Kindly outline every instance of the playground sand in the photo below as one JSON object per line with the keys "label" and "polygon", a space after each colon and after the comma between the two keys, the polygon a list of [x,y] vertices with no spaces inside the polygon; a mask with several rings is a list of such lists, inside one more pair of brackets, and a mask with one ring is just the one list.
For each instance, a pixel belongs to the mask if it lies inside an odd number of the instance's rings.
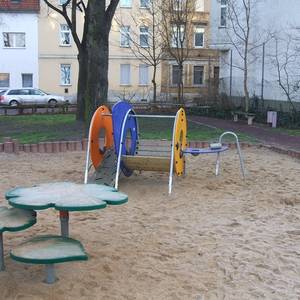
{"label": "playground sand", "polygon": [[[0,273],[0,299],[176,299],[299,299],[300,295],[300,163],[292,158],[261,149],[248,148],[243,151],[249,178],[245,182],[240,179],[238,160],[235,151],[231,150],[222,156],[221,175],[216,179],[213,173],[215,156],[187,157],[187,176],[183,179],[175,178],[173,195],[167,196],[167,175],[156,173],[138,173],[129,179],[123,178],[120,182],[120,190],[129,195],[129,203],[92,212],[71,212],[70,217],[70,235],[81,241],[89,255],[88,262],[74,262],[56,265],[59,281],[52,285],[43,284],[43,266],[18,263],[9,258],[8,251],[23,241],[38,234],[59,234],[59,223],[56,212],[52,209],[38,212],[38,223],[26,231],[4,234],[5,257],[7,270]],[[38,183],[64,180],[82,183],[84,164],[84,153],[75,152],[59,154],[24,154],[16,155],[0,154],[0,192],[3,196],[5,191],[15,186],[26,186]],[[0,205],[7,205],[6,200],[2,196]]]}

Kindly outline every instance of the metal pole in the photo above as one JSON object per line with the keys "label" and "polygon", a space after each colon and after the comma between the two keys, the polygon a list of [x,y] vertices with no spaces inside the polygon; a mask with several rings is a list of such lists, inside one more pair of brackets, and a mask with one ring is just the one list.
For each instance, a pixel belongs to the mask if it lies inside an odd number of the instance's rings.
{"label": "metal pole", "polygon": [[4,271],[5,269],[4,260],[4,256],[3,241],[3,232],[1,232],[0,235],[0,271]]}
{"label": "metal pole", "polygon": [[60,214],[61,230],[61,236],[66,237],[70,236],[69,235],[69,212],[67,211],[61,211],[59,212]]}
{"label": "metal pole", "polygon": [[[166,118],[173,119],[177,116],[161,115],[145,115],[147,114],[143,115],[133,114],[131,115],[130,116],[130,117],[141,118]],[[103,116],[110,116],[113,114],[106,114]],[[135,112],[132,109],[130,110],[133,112]]]}
{"label": "metal pole", "polygon": [[55,270],[54,264],[46,264],[45,267],[46,276],[45,281],[47,284],[52,284],[56,281]]}
{"label": "metal pole", "polygon": [[117,163],[117,167],[115,181],[115,189],[118,189],[118,184],[120,169],[121,157],[123,145],[123,138],[125,127],[125,125],[127,121],[128,116],[132,110],[133,109],[129,109],[125,115],[124,119],[123,120],[121,132],[119,148],[118,158]]}
{"label": "metal pole", "polygon": [[218,151],[217,155],[216,166],[215,175],[218,176],[219,174],[220,159],[220,154]]}
{"label": "metal pole", "polygon": [[232,50],[229,51],[231,51],[230,66],[230,99],[232,95],[232,71],[233,63],[232,65],[233,61],[232,62],[233,58]]}
{"label": "metal pole", "polygon": [[222,144],[222,138],[226,135],[233,135],[235,137],[236,141],[237,151],[239,156],[240,164],[241,173],[242,173],[244,180],[245,178],[245,171],[244,164],[241,151],[239,142],[238,137],[234,132],[228,131],[223,133],[222,133],[219,138],[219,143]]}
{"label": "metal pole", "polygon": [[90,157],[90,140],[91,134],[92,122],[90,123],[88,139],[87,144],[88,142],[87,146],[86,161],[85,171],[84,180],[84,184],[87,184],[88,178],[89,163]]}
{"label": "metal pole", "polygon": [[176,126],[179,115],[179,110],[176,114],[173,127],[173,133],[172,137],[171,152],[170,168],[169,181],[169,195],[171,194],[172,190],[172,178],[173,174],[174,156],[174,150],[175,138]]}
{"label": "metal pole", "polygon": [[262,65],[262,75],[261,90],[261,95],[262,105],[264,108],[264,73],[265,69],[264,71],[265,67],[265,43],[263,43],[263,50]]}

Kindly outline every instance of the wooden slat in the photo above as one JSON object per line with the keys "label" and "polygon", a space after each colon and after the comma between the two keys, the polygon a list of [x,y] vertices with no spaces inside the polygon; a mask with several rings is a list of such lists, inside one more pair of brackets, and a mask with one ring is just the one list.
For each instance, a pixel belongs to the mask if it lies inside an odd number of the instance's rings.
{"label": "wooden slat", "polygon": [[122,156],[122,160],[127,167],[132,170],[156,171],[163,172],[169,172],[170,168],[170,158],[168,157],[142,156],[130,156],[126,155],[128,156]]}

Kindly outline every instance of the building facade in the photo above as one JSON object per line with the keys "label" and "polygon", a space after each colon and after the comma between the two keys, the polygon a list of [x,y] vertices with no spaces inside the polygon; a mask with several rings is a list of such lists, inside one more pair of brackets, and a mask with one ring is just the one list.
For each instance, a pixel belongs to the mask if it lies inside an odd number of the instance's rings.
{"label": "building facade", "polygon": [[[289,75],[291,89],[294,82],[299,81],[300,69],[297,67],[300,63],[298,52],[300,20],[299,19],[300,3],[296,0],[290,0],[287,6],[286,2],[278,0],[266,0],[264,1],[251,1],[250,30],[249,40],[250,48],[248,60],[248,86],[250,97],[257,96],[259,99],[270,100],[270,105],[278,109],[276,100],[286,101],[287,97],[283,90],[279,85],[279,80],[278,67],[283,70],[285,62],[285,55],[293,57],[293,60],[288,61],[286,70]],[[220,51],[220,91],[237,98],[244,98],[243,77],[243,65],[244,61],[238,51],[243,51],[244,47],[243,43],[239,42],[233,28],[232,19],[230,15],[230,0],[211,0],[211,39],[210,41],[211,47]],[[241,25],[245,28],[245,9],[242,8],[242,0],[236,1],[236,8],[240,16],[239,20]],[[292,95],[293,101],[300,102],[300,90]],[[286,75],[281,73],[281,81],[286,81]],[[276,61],[278,58],[278,65]]]}
{"label": "building facade", "polygon": [[38,0],[30,0],[16,1],[4,0],[0,2],[0,89],[11,88],[39,87],[38,58],[38,14],[40,9]]}
{"label": "building facade", "polygon": [[[70,29],[61,15],[50,9],[42,0],[41,5],[41,11],[39,17],[39,31],[38,35],[39,47],[39,64],[40,86],[41,89],[64,96],[72,102],[76,100],[78,73],[77,48],[73,40]],[[83,16],[78,10],[77,15],[78,31],[80,37],[82,33],[83,23]]]}
{"label": "building facade", "polygon": [[[113,102],[122,99],[134,101],[149,101],[152,96],[151,80],[152,76],[152,68],[134,54],[131,45],[131,41],[134,37],[134,31],[143,26],[140,17],[145,15],[146,9],[144,1],[136,0],[128,1],[120,0],[119,6],[113,21],[110,35],[109,66],[108,78],[109,83],[108,100]],[[41,12],[39,18],[39,63],[40,85],[41,89],[63,95],[71,101],[75,101],[76,95],[78,71],[77,48],[72,38],[71,33],[65,21],[62,16],[50,9],[43,3],[41,3]],[[83,27],[84,17],[82,13],[78,10],[77,15],[77,27],[78,35],[81,36]],[[158,86],[160,83],[160,69],[157,72],[157,78]],[[140,26],[136,27],[135,21],[139,19]],[[124,32],[123,28],[127,28],[129,32]]]}
{"label": "building facade", "polygon": [[[184,102],[193,102],[199,104],[206,104],[210,103],[218,91],[219,65],[219,51],[210,48],[210,42],[210,0],[196,0],[191,2],[193,8],[187,12],[191,14],[187,19],[186,25],[180,25],[182,30],[186,31],[187,38],[185,39],[183,47],[188,48],[187,54],[183,64],[183,84]],[[177,98],[179,71],[178,64],[172,55],[168,55],[168,49],[162,64],[162,85],[161,89],[163,98],[167,101],[175,102]],[[181,47],[172,41],[170,47]],[[177,27],[174,34],[181,35]],[[174,28],[174,24],[170,23],[170,29]],[[180,40],[180,36],[178,39],[175,35],[175,39]]]}

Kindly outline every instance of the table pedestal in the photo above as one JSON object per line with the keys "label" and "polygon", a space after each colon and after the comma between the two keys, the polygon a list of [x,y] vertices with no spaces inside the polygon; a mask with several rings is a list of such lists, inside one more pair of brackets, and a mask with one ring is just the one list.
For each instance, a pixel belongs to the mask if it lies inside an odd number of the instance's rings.
{"label": "table pedestal", "polygon": [[0,271],[4,271],[5,270],[4,259],[3,241],[3,234],[1,231],[0,236]]}
{"label": "table pedestal", "polygon": [[55,269],[54,264],[47,264],[45,267],[46,275],[45,282],[49,284],[53,284],[57,279],[55,275]]}
{"label": "table pedestal", "polygon": [[61,225],[61,235],[64,237],[68,237],[69,235],[69,212],[67,211],[60,211],[59,213]]}

